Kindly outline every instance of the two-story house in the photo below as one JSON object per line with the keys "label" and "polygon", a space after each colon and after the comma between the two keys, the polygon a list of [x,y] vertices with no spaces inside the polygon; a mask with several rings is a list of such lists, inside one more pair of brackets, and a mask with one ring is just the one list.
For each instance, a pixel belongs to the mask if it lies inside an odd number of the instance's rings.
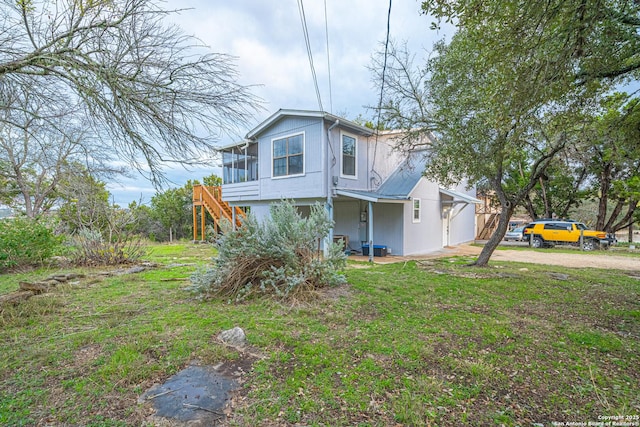
{"label": "two-story house", "polygon": [[462,186],[448,190],[422,176],[425,163],[424,152],[417,151],[407,154],[394,149],[394,132],[377,133],[370,129],[331,114],[319,111],[279,110],[248,133],[244,141],[222,149],[223,161],[223,177],[222,198],[232,206],[247,207],[259,219],[269,214],[269,205],[284,199],[293,199],[302,213],[309,212],[309,206],[317,202],[323,203],[336,224],[330,238],[342,238],[352,250],[368,252],[369,245],[396,255],[418,255],[435,251],[443,247],[473,240],[475,236],[475,215],[473,204],[480,202],[474,196],[474,190],[467,190]]}

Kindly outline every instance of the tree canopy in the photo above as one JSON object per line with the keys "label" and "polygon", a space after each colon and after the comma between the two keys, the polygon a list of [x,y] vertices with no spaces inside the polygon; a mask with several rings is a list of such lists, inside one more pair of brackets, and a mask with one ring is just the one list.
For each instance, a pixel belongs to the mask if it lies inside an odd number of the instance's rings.
{"label": "tree canopy", "polygon": [[499,200],[502,210],[498,227],[477,261],[477,265],[485,265],[507,229],[509,219],[516,206],[527,202],[532,189],[547,177],[546,172],[568,145],[584,139],[600,98],[621,82],[634,78],[638,71],[638,36],[635,31],[639,17],[638,6],[629,2],[569,1],[554,0],[541,3],[522,0],[462,1],[431,0],[422,3],[422,11],[457,25],[457,30],[449,42],[442,41],[435,44],[429,60],[423,65],[415,65],[412,53],[392,46],[386,78],[387,85],[381,112],[385,122],[406,131],[401,144],[410,149],[423,142],[422,134],[433,133],[437,137],[429,148],[427,174],[444,184],[466,181],[471,185],[489,186]]}
{"label": "tree canopy", "polygon": [[[422,10],[441,21],[452,22],[459,28],[473,31],[475,39],[486,40],[497,58],[510,54],[515,50],[519,50],[521,42],[532,42],[535,51],[541,51],[550,44],[557,47],[550,54],[548,61],[565,63],[572,68],[567,77],[573,78],[578,85],[610,79],[636,79],[640,72],[640,3],[630,0],[549,0],[542,2],[529,2],[525,0],[429,0],[422,3]],[[496,44],[493,36],[506,33],[513,35],[512,40],[504,39],[502,44]]]}

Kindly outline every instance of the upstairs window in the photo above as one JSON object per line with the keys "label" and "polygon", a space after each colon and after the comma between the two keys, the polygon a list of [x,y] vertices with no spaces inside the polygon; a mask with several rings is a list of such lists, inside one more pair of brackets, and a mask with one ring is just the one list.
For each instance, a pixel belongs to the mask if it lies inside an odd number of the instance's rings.
{"label": "upstairs window", "polygon": [[272,140],[272,159],[273,177],[280,177],[298,175],[304,174],[304,133],[285,137],[284,138]]}
{"label": "upstairs window", "polygon": [[357,173],[356,168],[356,162],[357,142],[356,138],[350,135],[346,134],[341,134],[341,149],[342,155],[341,176],[346,177],[355,178]]}

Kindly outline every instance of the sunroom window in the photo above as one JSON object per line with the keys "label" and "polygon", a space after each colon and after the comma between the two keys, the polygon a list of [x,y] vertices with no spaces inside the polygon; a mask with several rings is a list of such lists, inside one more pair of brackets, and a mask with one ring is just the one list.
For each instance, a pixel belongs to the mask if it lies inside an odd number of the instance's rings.
{"label": "sunroom window", "polygon": [[258,179],[258,144],[245,144],[224,149],[222,153],[223,167],[223,183],[228,184],[250,181],[254,181]]}

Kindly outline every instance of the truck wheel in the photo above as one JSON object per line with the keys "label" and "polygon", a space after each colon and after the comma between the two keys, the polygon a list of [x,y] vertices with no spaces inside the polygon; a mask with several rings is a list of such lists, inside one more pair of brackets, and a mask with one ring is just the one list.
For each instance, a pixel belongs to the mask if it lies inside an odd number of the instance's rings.
{"label": "truck wheel", "polygon": [[544,242],[542,238],[538,236],[534,236],[536,237],[533,237],[531,246],[534,248],[543,248],[544,246]]}
{"label": "truck wheel", "polygon": [[583,250],[586,251],[592,251],[599,248],[599,242],[593,239],[588,239],[583,242]]}

